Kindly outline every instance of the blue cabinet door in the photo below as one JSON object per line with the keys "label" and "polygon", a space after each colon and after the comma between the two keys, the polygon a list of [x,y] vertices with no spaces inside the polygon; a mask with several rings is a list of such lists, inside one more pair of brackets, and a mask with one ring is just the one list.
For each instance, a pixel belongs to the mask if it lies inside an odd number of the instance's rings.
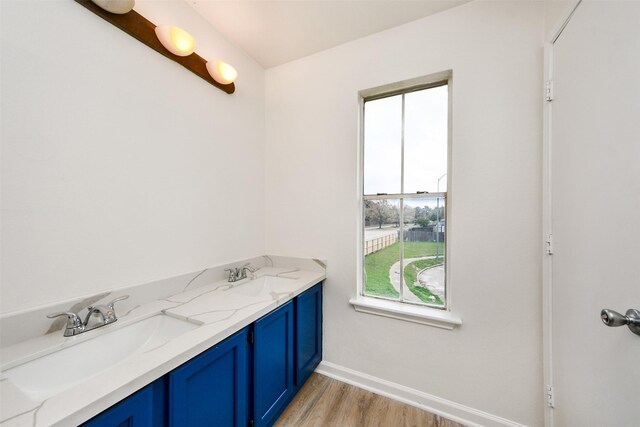
{"label": "blue cabinet door", "polygon": [[293,305],[291,300],[279,308],[263,317],[254,323],[254,334],[253,377],[254,381],[253,390],[253,411],[254,423],[255,427],[269,426],[276,420],[293,394]]}
{"label": "blue cabinet door", "polygon": [[170,427],[181,427],[218,426],[222,427],[247,426],[248,422],[249,381],[248,372],[248,327],[239,332],[189,361],[169,373],[169,396],[168,400],[169,422]]}
{"label": "blue cabinet door", "polygon": [[316,285],[298,296],[295,300],[295,354],[294,358],[295,366],[295,384],[296,388],[301,387],[311,374],[320,362],[322,357],[322,281]]}
{"label": "blue cabinet door", "polygon": [[164,380],[162,378],[143,388],[84,423],[81,427],[159,427],[164,425]]}

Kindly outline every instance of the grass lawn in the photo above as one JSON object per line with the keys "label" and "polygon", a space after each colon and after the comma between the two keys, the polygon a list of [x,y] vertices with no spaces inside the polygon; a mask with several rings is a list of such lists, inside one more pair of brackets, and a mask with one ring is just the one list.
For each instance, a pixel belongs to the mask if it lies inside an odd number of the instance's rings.
{"label": "grass lawn", "polygon": [[[400,255],[400,243],[398,242],[379,251],[365,256],[365,294],[391,298],[399,298],[399,294],[392,285],[389,276],[389,272],[393,264],[399,261]],[[431,256],[436,254],[436,242],[405,242],[404,245],[405,258],[413,258],[427,256]],[[439,243],[439,253],[444,254],[444,243]],[[408,281],[405,273],[405,279],[407,284],[411,283],[410,288],[416,280]],[[433,303],[432,299],[425,299],[420,296],[425,302]],[[429,294],[424,298],[427,298],[433,294],[425,289]],[[436,304],[443,303],[437,299]],[[432,261],[430,260],[420,260],[423,261]]]}

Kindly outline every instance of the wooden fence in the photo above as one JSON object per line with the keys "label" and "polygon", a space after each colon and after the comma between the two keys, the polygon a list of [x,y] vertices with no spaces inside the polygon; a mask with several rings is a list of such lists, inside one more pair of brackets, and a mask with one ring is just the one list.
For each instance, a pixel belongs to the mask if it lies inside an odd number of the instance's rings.
{"label": "wooden fence", "polygon": [[444,232],[440,232],[438,237],[437,235],[438,233],[428,228],[420,228],[416,227],[411,229],[405,230],[404,235],[404,241],[415,242],[435,242],[437,238],[439,238],[439,242],[444,242]]}
{"label": "wooden fence", "polygon": [[[404,241],[413,242],[435,242],[438,237],[441,243],[444,243],[445,239],[445,232],[440,232],[439,234],[428,229],[415,227],[404,231]],[[364,254],[367,255],[385,248],[397,242],[399,238],[398,232],[364,241],[365,243]]]}
{"label": "wooden fence", "polygon": [[382,249],[391,245],[398,241],[398,232],[382,236],[365,241],[365,248],[364,254],[367,255]]}

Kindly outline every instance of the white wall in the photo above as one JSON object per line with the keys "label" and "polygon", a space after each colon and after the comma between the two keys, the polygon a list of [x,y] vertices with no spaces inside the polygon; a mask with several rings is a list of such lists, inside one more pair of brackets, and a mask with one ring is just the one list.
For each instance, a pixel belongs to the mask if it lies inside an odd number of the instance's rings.
{"label": "white wall", "polygon": [[[325,360],[527,425],[543,424],[541,341],[541,208],[541,142],[542,50],[545,8],[543,2],[489,2],[479,1],[338,47],[267,71],[266,172],[267,253],[327,258],[328,274],[325,290]],[[464,319],[461,328],[450,331],[355,312],[347,301],[356,294],[357,218],[359,214],[357,192],[358,90],[453,69],[453,164],[449,182],[452,211],[450,218],[450,271],[453,311]]]}
{"label": "white wall", "polygon": [[197,52],[206,59],[223,58],[239,70],[236,94],[227,95],[74,2],[66,1],[2,1],[2,88],[2,271],[0,312],[4,313],[110,289],[161,279],[264,253],[264,70],[240,50],[229,44],[184,2],[137,2],[136,9],[154,23],[174,23],[191,31],[198,40]]}

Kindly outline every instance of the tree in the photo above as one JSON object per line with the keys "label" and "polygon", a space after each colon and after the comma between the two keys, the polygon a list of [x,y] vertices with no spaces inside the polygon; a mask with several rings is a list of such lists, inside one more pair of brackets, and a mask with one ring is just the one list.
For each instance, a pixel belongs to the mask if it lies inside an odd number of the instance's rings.
{"label": "tree", "polygon": [[430,215],[432,210],[429,206],[425,206],[423,207],[416,207],[415,210],[415,217],[418,218],[429,218]]}
{"label": "tree", "polygon": [[398,227],[400,226],[400,212],[397,206],[389,206],[392,220],[395,226]]}
{"label": "tree", "polygon": [[392,216],[392,208],[387,200],[381,200],[377,201],[371,200],[366,200],[365,203],[365,222],[378,224],[378,228],[382,228],[382,225],[386,223]]}
{"label": "tree", "polygon": [[427,218],[418,218],[417,217],[416,222],[420,227],[427,227],[430,225],[431,221]]}
{"label": "tree", "polygon": [[439,206],[441,207],[433,207],[435,208],[429,210],[429,213],[427,217],[432,221],[438,221],[438,219],[442,220],[445,216],[445,210],[443,206]]}
{"label": "tree", "polygon": [[404,210],[404,222],[405,224],[414,222],[416,217],[416,208],[409,206],[405,203]]}

